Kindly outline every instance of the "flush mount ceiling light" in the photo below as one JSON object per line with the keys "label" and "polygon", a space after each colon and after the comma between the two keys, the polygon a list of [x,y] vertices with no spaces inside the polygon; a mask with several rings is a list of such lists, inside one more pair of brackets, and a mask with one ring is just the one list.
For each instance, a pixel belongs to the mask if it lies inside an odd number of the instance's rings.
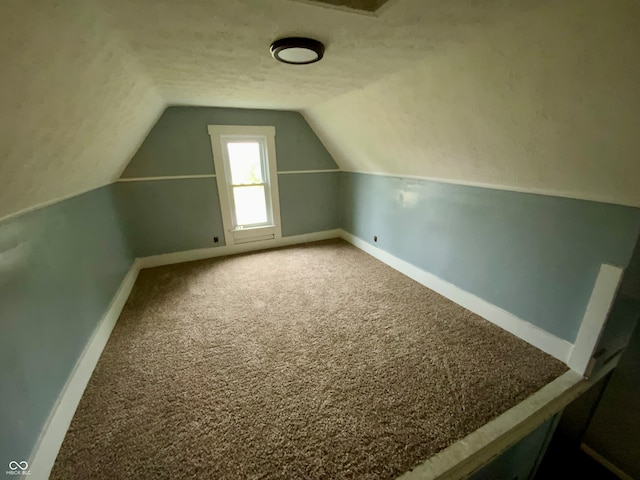
{"label": "flush mount ceiling light", "polygon": [[324,50],[324,46],[321,42],[309,38],[299,37],[289,37],[277,40],[272,43],[270,49],[271,55],[277,60],[284,63],[298,65],[303,65],[316,62],[323,58]]}

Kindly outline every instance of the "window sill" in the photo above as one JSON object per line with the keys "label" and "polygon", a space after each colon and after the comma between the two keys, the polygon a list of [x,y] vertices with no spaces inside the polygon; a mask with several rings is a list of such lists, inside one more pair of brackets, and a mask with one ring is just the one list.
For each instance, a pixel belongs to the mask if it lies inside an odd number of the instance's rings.
{"label": "window sill", "polygon": [[234,244],[268,240],[276,238],[276,225],[265,225],[261,226],[235,229],[232,232]]}

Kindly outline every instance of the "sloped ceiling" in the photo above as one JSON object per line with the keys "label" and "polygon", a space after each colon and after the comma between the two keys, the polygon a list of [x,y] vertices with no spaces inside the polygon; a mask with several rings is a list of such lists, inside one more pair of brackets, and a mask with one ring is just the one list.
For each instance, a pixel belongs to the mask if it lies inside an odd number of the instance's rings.
{"label": "sloped ceiling", "polygon": [[[390,0],[375,17],[293,0],[28,0],[0,1],[0,101],[0,217],[115,181],[163,109],[170,104],[301,109],[341,166],[353,170],[434,177],[454,181],[490,184],[640,205],[640,194],[633,189],[631,176],[638,173],[637,146],[640,68],[633,53],[638,51],[638,5],[636,1],[522,0]],[[324,61],[305,67],[281,65],[269,58],[268,45],[277,37],[302,34],[316,37],[328,45]]]}
{"label": "sloped ceiling", "polygon": [[[211,106],[277,108],[299,110],[364,86],[394,71],[407,67],[428,56],[429,52],[448,42],[460,42],[476,25],[491,25],[527,9],[528,0],[509,1],[506,8],[504,0],[456,0],[395,0],[384,6],[379,17],[346,11],[318,4],[289,0],[191,0],[183,2],[172,0],[104,0],[112,25],[120,31],[164,97],[172,104]],[[278,64],[269,56],[269,46],[275,39],[291,35],[310,36],[324,42],[328,50],[322,62],[303,67]]]}
{"label": "sloped ceiling", "polygon": [[0,217],[53,200],[82,192],[108,183],[127,162],[148,130],[163,109],[163,102],[152,83],[128,51],[125,44],[103,21],[103,17],[92,2],[81,0],[48,1],[42,0],[1,0],[0,8]]}
{"label": "sloped ceiling", "polygon": [[640,23],[640,1],[564,0],[550,3],[488,27],[481,25],[465,43],[445,45],[407,68],[306,110],[305,116],[340,166],[346,170],[433,178],[462,183],[640,206]]}
{"label": "sloped ceiling", "polygon": [[317,3],[323,3],[328,5],[363,11],[368,12],[376,12],[383,5],[388,1],[386,0],[297,0],[300,1],[306,1],[310,3],[314,2]]}

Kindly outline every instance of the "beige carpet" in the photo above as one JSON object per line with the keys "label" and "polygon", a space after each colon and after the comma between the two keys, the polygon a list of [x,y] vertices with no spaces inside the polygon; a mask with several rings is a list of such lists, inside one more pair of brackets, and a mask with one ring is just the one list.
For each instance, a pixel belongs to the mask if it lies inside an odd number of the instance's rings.
{"label": "beige carpet", "polygon": [[408,470],[532,394],[566,370],[563,364],[404,276],[344,242],[328,241],[303,246],[143,270],[107,345],[78,408],[52,472],[52,479],[314,479],[391,479]]}

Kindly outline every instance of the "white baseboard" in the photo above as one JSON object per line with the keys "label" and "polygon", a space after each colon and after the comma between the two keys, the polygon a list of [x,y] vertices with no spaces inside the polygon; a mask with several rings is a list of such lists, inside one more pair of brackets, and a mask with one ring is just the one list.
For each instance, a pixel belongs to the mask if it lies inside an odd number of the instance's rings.
{"label": "white baseboard", "polygon": [[573,345],[568,342],[540,329],[500,308],[372,245],[340,229],[335,229],[273,240],[236,245],[186,251],[140,258],[135,260],[113,299],[107,311],[93,333],[60,395],[32,453],[30,463],[31,479],[47,479],[74,414],[90,378],[135,282],[140,269],[234,254],[292,245],[340,237],[404,274],[508,331],[564,362],[569,358]]}
{"label": "white baseboard", "polygon": [[623,276],[624,270],[619,267],[602,263],[576,339],[574,348],[568,362],[569,367],[583,375],[589,375],[591,361],[605,325]]}
{"label": "white baseboard", "polygon": [[[397,480],[448,480],[468,478],[480,469],[488,464],[532,432],[546,420],[562,411],[566,406],[585,392],[608,374],[614,368],[608,363],[591,378],[585,379],[577,372],[570,370],[546,385],[529,397],[473,432],[449,446],[402,476]],[[551,429],[556,427],[552,424]],[[548,434],[554,433],[550,430]]]}
{"label": "white baseboard", "polygon": [[136,259],[127,273],[104,315],[91,336],[60,394],[42,431],[33,451],[29,462],[31,474],[29,478],[36,480],[47,480],[74,414],[95,367],[134,285],[140,268],[139,263]]}
{"label": "white baseboard", "polygon": [[[576,372],[569,370],[524,400],[468,435],[449,446],[413,469],[398,478],[398,480],[455,480],[469,478],[472,474],[490,463],[541,425],[546,420],[552,416],[561,413],[564,408],[611,372],[613,367],[609,363],[588,379]],[[552,424],[547,434],[552,434],[556,425]]]}
{"label": "white baseboard", "polygon": [[567,363],[573,347],[571,343],[539,328],[528,322],[440,278],[390,254],[343,230],[340,230],[340,237],[407,276],[504,329],[561,361]]}
{"label": "white baseboard", "polygon": [[91,336],[60,394],[33,450],[29,462],[30,478],[37,480],[48,478],[78,405],[105,346],[134,285],[140,269],[207,258],[298,244],[340,237],[339,229],[326,231],[281,238],[281,239],[244,244],[179,252],[136,259],[121,284],[104,315]]}
{"label": "white baseboard", "polygon": [[575,372],[568,371],[527,398],[502,414],[428,459],[408,472],[400,476],[398,480],[436,480],[469,478],[472,474],[490,463],[541,425],[549,418],[557,413],[586,389],[588,382]]}
{"label": "white baseboard", "polygon": [[140,264],[140,268],[147,268],[173,264],[205,259],[273,248],[324,240],[340,237],[340,229],[330,230],[268,240],[233,245],[183,251],[172,253],[143,257],[139,259]]}

